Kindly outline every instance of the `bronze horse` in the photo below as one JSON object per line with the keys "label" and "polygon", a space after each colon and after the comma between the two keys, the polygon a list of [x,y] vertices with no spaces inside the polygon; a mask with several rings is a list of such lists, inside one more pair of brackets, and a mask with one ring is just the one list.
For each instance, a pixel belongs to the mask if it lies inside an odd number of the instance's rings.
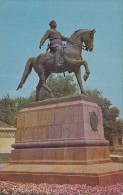
{"label": "bronze horse", "polygon": [[68,71],[69,73],[74,72],[80,88],[82,94],[86,93],[85,92],[82,84],[81,73],[81,65],[84,65],[85,69],[85,74],[83,77],[85,81],[88,79],[90,72],[87,61],[82,59],[81,54],[83,49],[90,52],[93,50],[94,34],[96,32],[94,28],[94,30],[92,30],[81,29],[74,32],[69,39],[69,41],[67,41],[65,46],[63,46],[63,49],[61,53],[61,59],[62,65],[58,67],[57,68],[54,64],[54,57],[55,53],[46,52],[46,53],[41,54],[36,57],[33,57],[29,58],[26,64],[25,69],[20,82],[18,86],[17,90],[21,88],[25,82],[33,67],[36,73],[38,74],[39,78],[39,82],[36,88],[36,101],[40,100],[39,99],[39,93],[42,86],[44,88],[53,96],[51,89],[47,86],[46,81],[46,80],[51,73],[60,73]]}

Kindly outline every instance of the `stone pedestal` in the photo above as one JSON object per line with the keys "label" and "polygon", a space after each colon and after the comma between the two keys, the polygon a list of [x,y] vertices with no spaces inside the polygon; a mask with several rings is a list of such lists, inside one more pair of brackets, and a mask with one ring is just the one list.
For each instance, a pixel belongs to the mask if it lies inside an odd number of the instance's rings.
{"label": "stone pedestal", "polygon": [[[39,183],[43,182],[54,183],[85,183],[89,185],[110,185],[122,181],[123,177],[123,168],[120,163],[114,166],[109,157],[109,152],[108,141],[105,140],[103,127],[102,114],[100,107],[86,96],[75,96],[55,99],[39,102],[28,105],[28,107],[24,108],[18,113],[17,120],[17,129],[15,143],[11,146],[15,149],[12,152],[11,164],[6,167],[2,167],[2,180],[6,180],[5,171],[7,174],[10,169],[9,179],[14,181],[33,182]],[[117,165],[117,169],[112,169]],[[14,171],[12,167],[15,167]],[[117,182],[115,181],[117,177]]]}
{"label": "stone pedestal", "polygon": [[75,96],[72,98],[63,98],[49,101],[45,101],[46,105],[42,101],[31,105],[34,107],[25,108],[21,110],[18,114],[17,125],[16,142],[12,146],[16,149],[12,151],[12,163],[26,163],[63,164],[90,164],[108,162],[110,161],[109,154],[108,141],[105,140],[104,136],[102,116],[100,107],[96,104],[92,102],[88,101],[88,97],[83,100],[82,96]]}

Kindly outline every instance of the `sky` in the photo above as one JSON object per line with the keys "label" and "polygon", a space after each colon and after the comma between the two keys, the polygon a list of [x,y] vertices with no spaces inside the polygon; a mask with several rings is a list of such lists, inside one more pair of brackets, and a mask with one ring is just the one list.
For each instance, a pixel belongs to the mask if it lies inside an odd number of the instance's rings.
{"label": "sky", "polygon": [[[112,106],[116,106],[120,111],[120,118],[123,118],[123,0],[51,0],[0,0],[0,98],[4,97],[8,92],[12,98],[13,97],[23,96],[28,97],[35,88],[38,82],[38,77],[34,70],[32,71],[22,89],[18,91],[15,91],[20,81],[26,62],[29,57],[34,57],[46,51],[47,42],[46,41],[45,46],[39,49],[39,43],[41,38],[49,27],[48,23],[52,20],[56,20],[57,24],[57,29],[65,36],[70,37],[76,29],[96,29],[93,52],[89,52],[83,51],[82,56],[84,60],[87,60],[91,73],[89,79],[83,83],[85,89],[97,89],[102,92],[103,96],[112,102]],[[84,68],[82,68],[82,76],[84,73]]]}

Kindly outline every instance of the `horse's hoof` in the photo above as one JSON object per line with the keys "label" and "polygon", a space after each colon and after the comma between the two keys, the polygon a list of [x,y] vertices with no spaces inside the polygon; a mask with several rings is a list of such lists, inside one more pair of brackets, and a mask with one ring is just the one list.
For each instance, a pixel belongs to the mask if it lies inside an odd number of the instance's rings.
{"label": "horse's hoof", "polygon": [[22,83],[20,83],[17,88],[16,91],[20,89],[21,87],[22,89]]}
{"label": "horse's hoof", "polygon": [[88,75],[84,75],[83,78],[85,82],[88,78]]}
{"label": "horse's hoof", "polygon": [[50,93],[50,97],[53,98],[55,97],[53,93]]}
{"label": "horse's hoof", "polygon": [[85,95],[86,97],[87,94],[84,89],[83,91],[82,89],[81,94],[81,95]]}

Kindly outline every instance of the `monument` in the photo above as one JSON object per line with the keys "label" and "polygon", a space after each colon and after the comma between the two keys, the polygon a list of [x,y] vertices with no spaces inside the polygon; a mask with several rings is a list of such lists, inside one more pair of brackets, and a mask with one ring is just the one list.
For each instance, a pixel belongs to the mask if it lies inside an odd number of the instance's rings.
{"label": "monument", "polygon": [[[46,32],[40,42],[40,44],[39,48],[42,48],[41,47],[46,40],[47,39],[51,40],[50,41],[50,45],[49,43],[47,49],[46,53],[41,54],[36,57],[30,57],[27,61],[26,66],[25,64],[25,69],[20,82],[17,88],[18,91],[22,87],[26,80],[32,69],[33,68],[38,75],[39,77],[39,82],[36,88],[36,101],[40,100],[39,99],[39,94],[41,87],[42,87],[50,93],[53,98],[53,94],[50,88],[47,86],[46,81],[50,74],[53,73],[64,73],[64,76],[66,71],[70,73],[72,72],[75,74],[78,84],[80,88],[81,94],[85,94],[85,92],[82,84],[81,73],[81,65],[83,65],[85,69],[85,74],[83,77],[85,81],[88,79],[90,72],[87,61],[83,59],[81,55],[82,53],[82,49],[86,50],[87,51],[93,51],[93,45],[95,29],[94,30],[82,29],[77,30],[69,37],[71,38],[63,37],[56,29],[57,25],[55,21],[51,21],[50,23],[51,29],[47,31]],[[66,41],[66,45],[62,45],[62,41]],[[51,50],[48,52],[49,48]]]}
{"label": "monument", "polygon": [[[62,45],[53,47],[50,51],[45,54],[42,54],[35,58],[29,58],[26,65],[21,81],[17,89],[22,87],[33,67],[39,76],[39,82],[36,89],[36,100],[39,100],[39,92],[41,87],[43,87],[53,95],[51,89],[46,84],[46,78],[53,72],[63,72],[67,71],[75,73],[80,89],[82,94],[68,97],[58,98],[54,98],[47,100],[34,102],[27,105],[18,113],[17,120],[17,128],[15,142],[12,146],[14,149],[11,154],[11,160],[10,164],[0,165],[0,179],[27,183],[25,182],[38,183],[56,183],[63,184],[67,183],[72,184],[85,184],[93,186],[98,185],[104,186],[118,183],[123,181],[123,168],[122,164],[112,162],[109,156],[109,151],[108,142],[104,137],[103,122],[101,108],[96,104],[94,100],[84,95],[83,96],[84,90],[82,84],[80,68],[83,64],[87,73],[83,76],[86,81],[90,73],[87,62],[81,58],[81,52],[83,47],[88,51],[93,51],[93,43],[95,30],[83,30],[81,29],[74,32],[70,38],[65,38],[67,42],[66,46]],[[51,41],[57,37],[58,39],[63,40],[61,35],[56,33],[55,29],[51,29],[55,33],[50,38],[50,31],[47,32],[41,40],[40,47],[45,41],[48,36]],[[49,46],[54,46],[54,43]]]}

